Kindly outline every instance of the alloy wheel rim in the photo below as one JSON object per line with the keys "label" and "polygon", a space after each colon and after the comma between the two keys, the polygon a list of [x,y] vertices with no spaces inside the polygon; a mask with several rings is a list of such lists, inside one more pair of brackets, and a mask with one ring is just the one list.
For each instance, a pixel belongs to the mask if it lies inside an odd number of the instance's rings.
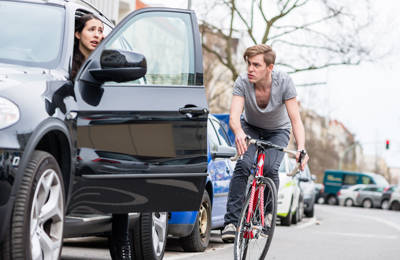
{"label": "alloy wheel rim", "polygon": [[164,246],[166,242],[166,237],[167,227],[166,229],[167,221],[167,213],[165,212],[157,212],[152,214],[153,223],[152,228],[152,234],[154,251],[157,257],[160,257],[163,252]]}
{"label": "alloy wheel rim", "polygon": [[199,229],[202,240],[203,239],[206,237],[207,230],[208,224],[208,219],[207,210],[208,206],[206,202],[203,202],[200,207],[199,212]]}
{"label": "alloy wheel rim", "polygon": [[31,252],[32,260],[44,259],[45,260],[58,259],[62,244],[64,213],[64,201],[62,188],[60,179],[56,172],[52,169],[47,169],[42,175],[37,183],[32,203],[30,223],[30,230]]}

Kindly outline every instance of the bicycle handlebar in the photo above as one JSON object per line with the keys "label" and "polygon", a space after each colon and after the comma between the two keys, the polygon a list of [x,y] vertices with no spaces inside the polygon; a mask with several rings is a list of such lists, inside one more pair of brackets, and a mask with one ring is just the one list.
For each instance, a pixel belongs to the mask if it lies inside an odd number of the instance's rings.
{"label": "bicycle handlebar", "polygon": [[[246,140],[247,145],[253,144],[257,146],[257,147],[261,147],[265,149],[275,149],[296,156],[298,151],[290,150],[284,147],[279,146],[267,141],[260,140],[251,138],[252,137],[248,136],[247,135]],[[303,159],[306,154],[303,150],[300,153],[299,161],[296,166],[291,172],[286,175],[288,176],[294,176],[299,170],[300,165]],[[235,156],[230,158],[232,160],[230,161],[235,161],[239,159],[239,157],[243,157],[236,154]]]}

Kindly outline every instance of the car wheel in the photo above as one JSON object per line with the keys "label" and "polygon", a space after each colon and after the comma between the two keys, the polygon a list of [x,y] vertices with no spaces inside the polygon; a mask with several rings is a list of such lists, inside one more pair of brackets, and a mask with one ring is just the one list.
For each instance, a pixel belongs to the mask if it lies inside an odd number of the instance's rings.
{"label": "car wheel", "polygon": [[314,217],[314,205],[313,203],[311,210],[307,211],[305,211],[306,218],[307,217],[311,218]]}
{"label": "car wheel", "polygon": [[352,207],[353,205],[354,204],[352,199],[346,199],[344,205],[347,207]]}
{"label": "car wheel", "polygon": [[154,212],[152,213],[141,213],[139,218],[134,226],[133,233],[133,249],[134,255],[136,260],[161,260],[164,255],[167,238],[168,212]]}
{"label": "car wheel", "polygon": [[211,222],[211,201],[207,191],[204,191],[202,201],[199,209],[194,227],[192,233],[188,236],[180,239],[182,247],[183,247],[184,251],[191,252],[202,252],[208,247],[210,238]]}
{"label": "car wheel", "polygon": [[324,204],[325,203],[325,199],[323,197],[319,197],[321,198],[318,198],[317,203],[320,204]]}
{"label": "car wheel", "polygon": [[327,199],[329,200],[327,201],[329,205],[337,205],[338,202],[336,197],[335,196],[331,196]]}
{"label": "car wheel", "polygon": [[391,210],[398,211],[400,210],[400,202],[396,201],[393,201],[390,207]]}
{"label": "car wheel", "polygon": [[368,199],[365,199],[362,204],[363,207],[366,208],[372,208],[372,201]]}
{"label": "car wheel", "polygon": [[381,208],[385,210],[388,210],[389,208],[389,200],[386,199],[382,201],[381,204]]}
{"label": "car wheel", "polygon": [[63,237],[64,213],[64,206],[65,198],[64,185],[60,169],[56,160],[51,154],[41,151],[35,151],[26,168],[16,198],[13,210],[10,228],[2,247],[2,259],[6,260],[11,259],[60,259]]}

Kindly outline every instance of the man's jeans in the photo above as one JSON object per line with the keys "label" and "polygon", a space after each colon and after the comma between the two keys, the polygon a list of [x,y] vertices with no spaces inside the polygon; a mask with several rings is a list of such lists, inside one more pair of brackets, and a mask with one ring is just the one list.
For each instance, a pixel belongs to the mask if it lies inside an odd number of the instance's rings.
{"label": "man's jeans", "polygon": [[[230,183],[227,205],[227,212],[224,217],[225,225],[232,223],[237,226],[241,211],[244,201],[247,182],[251,167],[253,164],[255,159],[256,147],[251,144],[241,160],[238,160]],[[245,133],[253,138],[265,140],[277,145],[285,147],[288,145],[290,134],[290,129],[265,130],[248,124],[242,118],[241,123],[242,127]],[[267,149],[264,164],[264,176],[271,178],[275,184],[277,191],[279,188],[279,176],[278,171],[285,152],[283,152],[273,149]]]}

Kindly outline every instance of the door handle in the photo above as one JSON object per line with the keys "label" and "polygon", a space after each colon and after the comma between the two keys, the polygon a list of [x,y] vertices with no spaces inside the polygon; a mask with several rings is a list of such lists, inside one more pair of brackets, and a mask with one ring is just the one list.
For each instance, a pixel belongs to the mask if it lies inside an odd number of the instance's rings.
{"label": "door handle", "polygon": [[186,115],[186,117],[190,119],[191,118],[194,116],[198,116],[206,114],[210,113],[209,112],[207,108],[202,108],[194,106],[195,107],[185,107],[187,106],[178,109],[179,113]]}

